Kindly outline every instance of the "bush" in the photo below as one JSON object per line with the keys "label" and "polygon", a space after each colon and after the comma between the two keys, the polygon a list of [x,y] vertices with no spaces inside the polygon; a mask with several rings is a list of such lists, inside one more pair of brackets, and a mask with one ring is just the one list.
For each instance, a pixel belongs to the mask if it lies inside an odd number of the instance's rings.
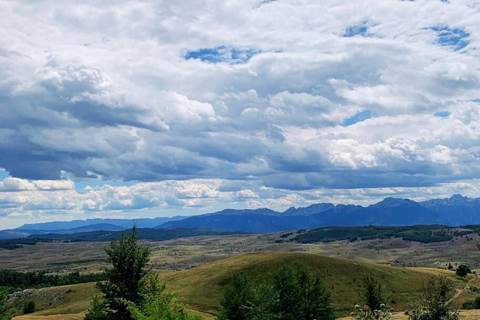
{"label": "bush", "polygon": [[35,302],[33,301],[29,301],[25,303],[23,307],[23,314],[27,314],[34,313],[36,310]]}
{"label": "bush", "polygon": [[372,272],[364,278],[365,292],[365,305],[368,306],[370,311],[372,312],[375,310],[380,310],[383,308],[380,306],[386,304],[386,300],[383,296],[382,284],[379,280],[379,276],[376,272]]}
{"label": "bush", "polygon": [[10,320],[12,317],[9,306],[7,304],[7,291],[0,287],[0,320]]}
{"label": "bush", "polygon": [[458,312],[454,308],[450,306],[449,302],[454,297],[455,289],[452,281],[444,276],[440,275],[441,276],[434,276],[430,277],[426,285],[424,285],[424,298],[420,306],[417,307],[412,310],[407,312],[410,320],[458,320],[459,316]]}
{"label": "bush", "polygon": [[471,271],[469,267],[465,265],[459,265],[456,271],[456,275],[462,277],[466,277],[468,273],[471,273]]}
{"label": "bush", "polygon": [[387,308],[385,304],[381,304],[378,309],[373,310],[367,305],[366,304],[363,308],[359,305],[355,305],[355,311],[351,313],[351,317],[352,316],[354,320],[387,320],[391,319],[392,315],[392,314]]}
{"label": "bush", "polygon": [[392,315],[387,308],[386,304],[386,300],[383,296],[382,284],[379,279],[378,273],[374,272],[370,272],[364,279],[365,291],[365,303],[363,309],[358,303],[355,307],[355,311],[350,314],[356,320],[374,320],[372,319],[389,320]]}
{"label": "bush", "polygon": [[165,293],[165,285],[160,283],[156,275],[149,275],[147,281],[146,286],[147,292],[142,303],[138,305],[130,302],[128,307],[134,320],[202,320],[201,316],[196,316],[188,314],[183,306],[175,302],[174,294],[169,293]]}
{"label": "bush", "polygon": [[462,305],[462,309],[480,309],[480,297],[478,297],[474,300],[468,301],[463,303]]}

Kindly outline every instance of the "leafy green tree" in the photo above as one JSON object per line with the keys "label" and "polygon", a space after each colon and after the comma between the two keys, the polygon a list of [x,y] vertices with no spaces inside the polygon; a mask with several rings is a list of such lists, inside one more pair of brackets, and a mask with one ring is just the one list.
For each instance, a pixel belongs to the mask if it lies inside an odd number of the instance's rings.
{"label": "leafy green tree", "polygon": [[165,285],[159,282],[157,276],[149,275],[146,287],[146,293],[143,301],[138,305],[130,302],[128,307],[134,320],[202,320],[203,318],[198,315],[192,315],[188,313],[182,305],[176,303],[174,295],[170,293],[165,293]]}
{"label": "leafy green tree", "polygon": [[297,264],[292,267],[288,266],[281,267],[273,274],[273,285],[278,294],[278,305],[277,310],[280,315],[280,320],[307,320],[316,319],[331,320],[335,319],[334,310],[330,303],[331,299],[330,293],[324,286],[321,280],[318,276],[313,276],[301,265]]}
{"label": "leafy green tree", "polygon": [[386,300],[383,296],[383,290],[381,281],[379,279],[379,275],[375,272],[371,272],[364,278],[365,292],[365,306],[366,304],[373,313],[376,310],[382,310],[382,304],[386,304]]}
{"label": "leafy green tree", "polygon": [[7,304],[7,292],[1,288],[0,289],[0,320],[9,320],[12,318],[12,314],[11,313],[10,308]]}
{"label": "leafy green tree", "polygon": [[133,320],[129,308],[129,304],[142,304],[146,290],[145,278],[148,272],[146,266],[149,260],[150,250],[146,247],[142,247],[137,241],[138,233],[136,226],[134,224],[131,235],[128,236],[123,232],[120,240],[113,240],[105,250],[107,256],[107,262],[111,264],[112,268],[104,270],[107,281],[97,283],[97,286],[103,294],[103,298],[92,301],[91,311],[87,313],[85,320]]}
{"label": "leafy green tree", "polygon": [[471,271],[469,267],[463,264],[458,266],[456,271],[456,275],[462,277],[466,277],[468,273],[471,273]]}

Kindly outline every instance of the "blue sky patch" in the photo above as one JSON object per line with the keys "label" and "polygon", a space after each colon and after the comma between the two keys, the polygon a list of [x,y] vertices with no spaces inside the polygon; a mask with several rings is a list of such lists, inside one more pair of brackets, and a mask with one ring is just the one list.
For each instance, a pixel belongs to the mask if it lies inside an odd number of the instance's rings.
{"label": "blue sky patch", "polygon": [[3,181],[8,175],[9,177],[9,172],[2,168],[0,168],[0,181]]}
{"label": "blue sky patch", "polygon": [[371,118],[371,113],[369,110],[365,110],[365,111],[360,112],[351,117],[344,120],[342,125],[346,127],[354,124],[368,119]]}
{"label": "blue sky patch", "polygon": [[358,25],[355,25],[347,27],[343,35],[343,37],[353,37],[357,35],[365,36],[366,33],[368,29],[366,21]]}
{"label": "blue sky patch", "polygon": [[451,47],[456,51],[460,50],[466,47],[469,43],[468,38],[471,35],[463,29],[455,28],[451,28],[447,26],[439,26],[435,27],[430,28],[437,32],[437,43],[443,46],[447,46]]}
{"label": "blue sky patch", "polygon": [[450,116],[451,113],[447,111],[441,111],[434,114],[434,115],[438,117],[446,118],[446,117]]}
{"label": "blue sky patch", "polygon": [[241,64],[246,63],[255,55],[260,53],[261,51],[257,49],[251,48],[241,48],[222,46],[212,48],[202,48],[198,50],[188,51],[185,55],[186,60],[194,59],[198,59],[205,62],[214,63],[219,63],[223,62],[231,64]]}

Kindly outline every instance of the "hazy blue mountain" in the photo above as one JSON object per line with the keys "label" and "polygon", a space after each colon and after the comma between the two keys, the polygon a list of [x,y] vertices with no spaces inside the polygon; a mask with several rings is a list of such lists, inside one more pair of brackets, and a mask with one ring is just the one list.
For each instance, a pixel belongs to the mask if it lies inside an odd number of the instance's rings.
{"label": "hazy blue mountain", "polygon": [[318,204],[314,204],[307,207],[301,207],[299,208],[291,207],[282,213],[285,215],[296,216],[307,216],[334,209],[335,207],[336,206],[331,203],[322,203]]}
{"label": "hazy blue mountain", "polygon": [[278,215],[278,212],[275,211],[267,208],[261,208],[257,209],[226,209],[218,212],[205,214],[206,215],[247,215],[251,214],[256,215],[265,215],[267,216]]}
{"label": "hazy blue mountain", "polygon": [[455,226],[480,223],[480,198],[469,198],[455,193],[452,197],[443,199],[436,199],[420,202],[420,205],[439,215],[448,225]]}
{"label": "hazy blue mountain", "polygon": [[278,212],[267,208],[255,209],[227,209],[217,212],[197,216],[130,220],[126,219],[99,219],[79,220],[67,222],[54,222],[38,224],[27,224],[17,229],[0,231],[0,238],[24,237],[30,234],[43,234],[48,233],[67,234],[90,231],[117,231],[130,228],[135,220],[139,228],[151,228],[156,226],[161,229],[190,228],[209,228],[254,233],[261,233],[301,229],[309,229],[330,226],[365,226],[369,225],[382,226],[401,226],[425,224],[440,224],[454,226],[473,224],[480,224],[480,198],[469,198],[454,194],[451,198],[430,200],[421,202],[417,202],[407,199],[387,198],[380,202],[366,207],[354,205],[323,203],[298,208],[292,207],[283,212]]}
{"label": "hazy blue mountain", "polygon": [[24,230],[34,231],[32,230],[43,231],[64,231],[70,229],[86,227],[88,226],[105,224],[114,225],[124,229],[131,228],[134,222],[136,223],[138,228],[149,228],[170,221],[177,221],[186,218],[186,216],[177,216],[173,217],[165,217],[133,219],[99,219],[101,218],[93,219],[66,221],[53,222],[30,224],[26,224],[13,230],[19,231]]}
{"label": "hazy blue mountain", "polygon": [[213,214],[190,217],[182,221],[168,222],[159,226],[159,228],[210,228],[230,230],[251,233],[263,233],[306,228],[308,227],[308,221],[304,218],[299,219],[298,217],[292,216],[265,215],[248,213],[240,214],[225,214],[219,213],[217,214]]}
{"label": "hazy blue mountain", "polygon": [[245,232],[260,233],[301,229],[308,229],[329,226],[363,226],[367,225],[388,226],[416,225],[421,224],[440,224],[445,223],[441,216],[416,202],[406,199],[388,198],[378,203],[367,207],[340,204],[336,205],[325,203],[302,208],[290,208],[284,212],[276,212],[268,209],[250,210],[226,210],[210,214],[191,217],[180,221],[171,221],[158,226],[162,228],[191,228],[195,227],[227,229]]}

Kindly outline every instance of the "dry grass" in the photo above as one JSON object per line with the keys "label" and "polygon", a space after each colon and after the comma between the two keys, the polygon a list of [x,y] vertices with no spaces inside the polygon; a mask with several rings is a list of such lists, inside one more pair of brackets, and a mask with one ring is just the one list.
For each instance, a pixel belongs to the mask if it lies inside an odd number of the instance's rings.
{"label": "dry grass", "polygon": [[13,320],[83,320],[86,314],[82,313],[77,313],[79,314],[68,314],[54,315],[42,316],[33,314],[14,317]]}
{"label": "dry grass", "polygon": [[[391,301],[391,306],[397,310],[402,310],[414,304],[421,295],[423,285],[431,274],[425,270],[420,271],[388,266],[378,265],[336,258],[330,258],[317,255],[301,253],[271,252],[270,253],[250,254],[241,256],[237,256],[201,266],[194,269],[164,274],[161,278],[167,283],[167,287],[174,291],[179,293],[179,300],[190,305],[194,309],[213,314],[217,314],[222,293],[230,278],[235,272],[245,272],[258,281],[266,281],[270,272],[278,266],[296,263],[302,263],[309,269],[320,275],[324,281],[327,288],[332,291],[332,301],[339,315],[349,314],[355,304],[360,301],[363,290],[363,279],[370,271],[377,271],[384,284],[385,293]],[[457,287],[461,288],[465,287],[465,282],[456,278],[451,272],[445,273],[454,280]],[[432,273],[438,273],[435,269]]]}

